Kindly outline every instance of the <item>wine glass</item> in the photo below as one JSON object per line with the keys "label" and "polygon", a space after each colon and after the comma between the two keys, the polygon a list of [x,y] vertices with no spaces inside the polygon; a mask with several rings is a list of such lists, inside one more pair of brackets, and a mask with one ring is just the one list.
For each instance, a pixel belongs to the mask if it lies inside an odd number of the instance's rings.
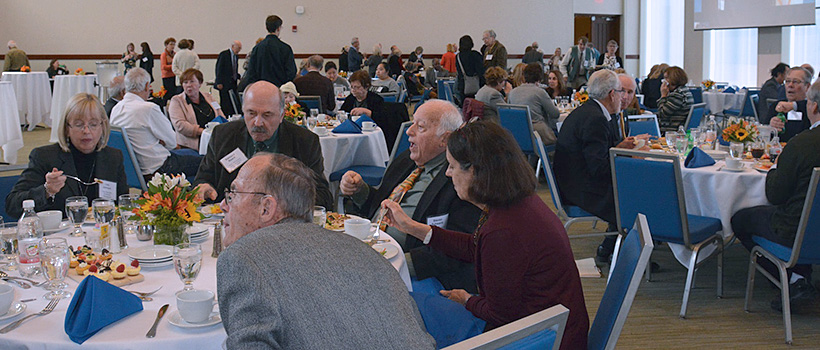
{"label": "wine glass", "polygon": [[667,145],[670,149],[674,151],[675,149],[677,137],[677,132],[673,131],[667,131],[665,134],[666,141]]}
{"label": "wine glass", "polygon": [[137,200],[142,196],[138,195],[124,194],[119,196],[119,204],[120,214],[123,220],[123,227],[126,234],[132,234],[136,232],[136,226],[135,222],[130,220],[130,219],[134,214],[132,210],[138,206],[135,201]]}
{"label": "wine glass", "polygon": [[77,237],[84,235],[81,227],[88,213],[89,206],[87,197],[83,196],[75,196],[66,198],[66,214],[75,228],[71,233],[72,236]]}
{"label": "wine glass", "polygon": [[676,137],[675,143],[675,147],[678,152],[680,158],[683,159],[685,158],[688,145],[689,142],[687,137],[685,135]]}
{"label": "wine glass", "polygon": [[175,269],[181,280],[184,284],[184,288],[179,292],[193,290],[193,283],[197,277],[200,271],[202,258],[202,250],[199,244],[195,243],[182,243],[175,246],[173,258]]}
{"label": "wine glass", "polygon": [[39,257],[42,271],[48,282],[44,288],[52,292],[44,294],[44,299],[52,299],[67,298],[71,296],[71,292],[61,290],[68,285],[64,282],[69,266],[70,260],[70,252],[65,238],[47,237],[40,241]]}

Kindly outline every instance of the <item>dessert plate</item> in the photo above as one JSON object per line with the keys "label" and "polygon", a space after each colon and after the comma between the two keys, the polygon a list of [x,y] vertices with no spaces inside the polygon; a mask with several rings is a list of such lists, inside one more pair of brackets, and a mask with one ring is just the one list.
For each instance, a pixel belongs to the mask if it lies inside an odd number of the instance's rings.
{"label": "dessert plate", "polygon": [[166,245],[155,245],[149,246],[131,248],[127,250],[127,254],[130,258],[138,260],[142,263],[144,262],[161,261],[172,258],[173,254],[173,247]]}
{"label": "dessert plate", "polygon": [[398,248],[390,244],[384,243],[380,243],[382,244],[376,244],[371,247],[379,253],[385,252],[382,254],[387,260],[391,259],[397,255],[398,253]]}

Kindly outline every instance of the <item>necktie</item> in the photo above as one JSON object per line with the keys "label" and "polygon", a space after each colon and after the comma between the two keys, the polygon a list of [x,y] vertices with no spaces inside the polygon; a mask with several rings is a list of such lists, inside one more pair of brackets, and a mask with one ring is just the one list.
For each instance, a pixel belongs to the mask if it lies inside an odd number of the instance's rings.
{"label": "necktie", "polygon": [[232,52],[231,56],[232,58],[232,75],[233,81],[236,81],[237,79],[237,56]]}
{"label": "necktie", "polygon": [[263,152],[266,151],[268,147],[267,146],[264,142],[260,141],[255,141],[254,145],[255,149],[255,153]]}
{"label": "necktie", "polygon": [[622,139],[624,139],[628,136],[627,135],[625,127],[625,123],[626,113],[624,112],[618,115],[620,128]]}
{"label": "necktie", "polygon": [[[411,189],[415,183],[418,177],[424,169],[423,167],[419,167],[409,174],[407,178],[394,188],[391,194],[388,198],[393,201],[399,203],[403,197],[405,193]],[[385,231],[387,225],[383,222],[378,229]]]}

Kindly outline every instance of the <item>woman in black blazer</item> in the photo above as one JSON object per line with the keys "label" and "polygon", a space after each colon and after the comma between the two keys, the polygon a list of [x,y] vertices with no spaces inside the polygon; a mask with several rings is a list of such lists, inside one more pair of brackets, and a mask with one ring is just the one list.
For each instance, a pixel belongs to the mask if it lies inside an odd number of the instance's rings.
{"label": "woman in black blazer", "polygon": [[468,35],[463,35],[459,41],[459,52],[456,58],[456,70],[457,74],[456,81],[456,99],[461,103],[466,98],[474,98],[477,91],[470,93],[465,93],[465,79],[464,74],[470,77],[478,76],[479,80],[479,89],[485,84],[483,60],[481,53],[473,50],[473,39]]}
{"label": "woman in black blazer", "polygon": [[64,211],[66,198],[73,196],[85,196],[90,201],[100,196],[100,188],[108,185],[96,184],[86,186],[73,179],[69,179],[66,175],[76,176],[85,182],[93,182],[97,179],[116,185],[116,195],[129,193],[124,169],[122,153],[117,149],[106,146],[110,130],[109,122],[104,109],[95,95],[84,93],[80,93],[70,99],[58,128],[58,143],[36,148],[29,154],[29,166],[22,173],[19,179],[6,199],[6,211],[10,216],[19,218],[22,213],[22,202],[27,199],[34,199],[36,211],[51,210]]}
{"label": "woman in black blazer", "polygon": [[382,111],[384,102],[383,98],[376,93],[369,91],[371,84],[371,78],[367,71],[360,70],[353,73],[350,77],[349,81],[351,88],[351,94],[347,96],[343,104],[340,109],[354,116],[364,115],[374,119],[374,114],[378,114]]}

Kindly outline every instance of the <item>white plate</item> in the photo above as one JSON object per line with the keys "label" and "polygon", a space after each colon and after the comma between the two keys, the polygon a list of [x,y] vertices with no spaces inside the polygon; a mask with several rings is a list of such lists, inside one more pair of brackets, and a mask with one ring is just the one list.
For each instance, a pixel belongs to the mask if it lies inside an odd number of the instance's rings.
{"label": "white plate", "polygon": [[74,226],[68,221],[62,221],[58,227],[59,228],[51,229],[45,229],[43,230],[44,234],[50,234],[58,232]]}
{"label": "white plate", "polygon": [[391,259],[397,255],[398,253],[398,248],[390,244],[384,243],[379,243],[381,244],[376,244],[372,246],[373,249],[380,253],[384,250],[386,252],[382,255],[387,259]]}
{"label": "white plate", "polygon": [[193,235],[208,231],[208,226],[203,224],[198,224],[196,223],[191,226],[187,228],[186,229],[186,233]]}
{"label": "white plate", "polygon": [[151,261],[164,260],[173,257],[173,247],[166,245],[151,245],[153,246],[148,246],[131,248],[127,250],[127,254],[130,258],[138,260],[142,263],[144,261]]}
{"label": "white plate", "polygon": [[220,204],[209,204],[211,205],[206,205],[200,208],[199,211],[201,213],[207,217],[209,217],[220,218],[224,216],[224,212],[222,213],[211,213],[211,208]]}
{"label": "white plate", "polygon": [[215,325],[221,323],[221,318],[219,312],[216,311],[212,313],[209,319],[204,322],[200,323],[190,323],[185,321],[180,315],[178,310],[176,310],[171,312],[168,319],[169,323],[175,326],[182,328],[198,328],[210,326]]}
{"label": "white plate", "polygon": [[745,167],[738,168],[738,169],[726,167],[727,166],[723,166],[720,170],[722,171],[737,172],[743,172],[745,171]]}
{"label": "white plate", "polygon": [[[351,219],[355,218],[360,219],[363,218],[355,215],[350,214],[346,214],[348,217],[348,219]],[[327,229],[329,230],[337,232],[344,232],[344,228],[343,227],[339,229]]]}
{"label": "white plate", "polygon": [[169,260],[171,261],[167,261],[158,263],[146,263],[140,262],[140,267],[142,268],[151,269],[164,267],[173,265],[173,260]]}
{"label": "white plate", "polygon": [[13,303],[7,313],[3,315],[0,315],[0,321],[12,318],[22,313],[26,310],[27,306],[26,304],[18,301]]}

